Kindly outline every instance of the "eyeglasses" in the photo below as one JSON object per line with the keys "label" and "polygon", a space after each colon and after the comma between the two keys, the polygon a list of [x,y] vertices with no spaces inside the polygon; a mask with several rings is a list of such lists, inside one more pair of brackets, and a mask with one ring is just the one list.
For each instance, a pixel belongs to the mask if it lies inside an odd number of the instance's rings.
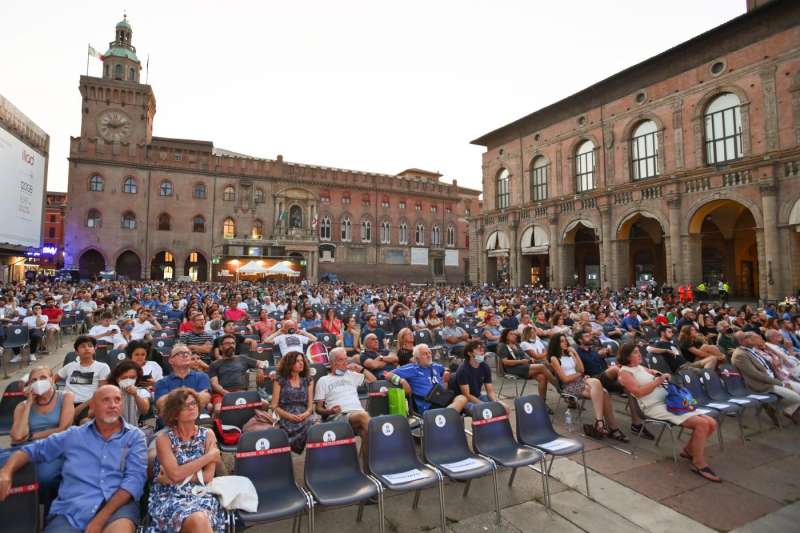
{"label": "eyeglasses", "polygon": [[194,400],[190,400],[190,401],[185,402],[182,408],[184,410],[188,410],[193,409],[198,407],[198,402]]}

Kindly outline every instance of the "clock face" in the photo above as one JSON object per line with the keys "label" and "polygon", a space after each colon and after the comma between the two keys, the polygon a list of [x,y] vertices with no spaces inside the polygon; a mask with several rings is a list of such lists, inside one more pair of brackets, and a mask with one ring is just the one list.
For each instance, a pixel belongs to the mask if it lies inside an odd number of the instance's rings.
{"label": "clock face", "polygon": [[98,121],[98,131],[103,138],[109,141],[120,141],[126,139],[130,133],[132,127],[130,117],[123,112],[118,110],[107,110],[100,114]]}

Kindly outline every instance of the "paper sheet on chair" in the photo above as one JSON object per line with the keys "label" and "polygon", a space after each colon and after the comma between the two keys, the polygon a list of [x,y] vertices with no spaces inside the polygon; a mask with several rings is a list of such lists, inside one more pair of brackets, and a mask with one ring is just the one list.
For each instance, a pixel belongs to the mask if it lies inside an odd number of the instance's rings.
{"label": "paper sheet on chair", "polygon": [[411,482],[416,480],[423,479],[426,477],[424,473],[418,469],[413,469],[408,471],[392,474],[384,475],[386,480],[393,484],[399,484]]}
{"label": "paper sheet on chair", "polygon": [[746,397],[749,398],[757,400],[768,400],[771,398],[770,396],[754,394],[751,394]]}
{"label": "paper sheet on chair", "polygon": [[728,400],[729,402],[741,405],[747,405],[753,402],[749,401],[751,400],[732,398]]}
{"label": "paper sheet on chair", "polygon": [[699,409],[695,409],[693,412],[700,415],[704,415],[710,413],[710,410],[701,408],[697,408]]}
{"label": "paper sheet on chair", "polygon": [[715,409],[726,409],[730,407],[732,407],[728,404],[722,403],[709,403],[705,406]]}
{"label": "paper sheet on chair", "polygon": [[574,444],[574,442],[568,439],[562,438],[557,438],[557,439],[547,442],[536,445],[537,447],[542,448],[550,452],[555,452],[564,449],[568,448]]}
{"label": "paper sheet on chair", "polygon": [[468,458],[457,462],[449,463],[444,463],[440,465],[449,471],[456,472],[461,472],[471,470],[479,467],[482,465],[478,461],[473,458]]}

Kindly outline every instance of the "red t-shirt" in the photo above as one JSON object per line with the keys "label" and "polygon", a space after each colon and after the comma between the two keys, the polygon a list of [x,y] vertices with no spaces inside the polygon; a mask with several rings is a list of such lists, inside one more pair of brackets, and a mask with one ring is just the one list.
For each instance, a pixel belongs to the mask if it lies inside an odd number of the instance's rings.
{"label": "red t-shirt", "polygon": [[191,322],[187,320],[183,322],[182,322],[179,327],[179,332],[182,333],[186,333],[192,331],[194,327],[192,322]]}
{"label": "red t-shirt", "polygon": [[63,312],[60,308],[56,307],[49,308],[44,306],[42,309],[42,314],[48,316],[48,323],[57,323],[60,319],[63,314]]}
{"label": "red t-shirt", "polygon": [[236,307],[233,307],[226,310],[224,314],[224,318],[230,320],[237,321],[235,322],[241,321],[247,318],[248,316],[246,312]]}

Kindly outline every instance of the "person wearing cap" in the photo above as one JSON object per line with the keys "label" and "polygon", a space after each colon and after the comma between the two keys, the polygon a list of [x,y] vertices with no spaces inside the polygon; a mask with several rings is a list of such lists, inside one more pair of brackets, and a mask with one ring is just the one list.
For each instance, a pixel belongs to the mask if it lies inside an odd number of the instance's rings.
{"label": "person wearing cap", "polygon": [[201,412],[204,412],[205,407],[210,401],[210,383],[208,374],[191,369],[192,359],[192,352],[185,344],[177,343],[172,348],[168,361],[172,369],[172,373],[155,382],[155,391],[154,395],[157,409],[162,410],[167,395],[173,390],[182,387],[188,387],[197,392],[200,400]]}

